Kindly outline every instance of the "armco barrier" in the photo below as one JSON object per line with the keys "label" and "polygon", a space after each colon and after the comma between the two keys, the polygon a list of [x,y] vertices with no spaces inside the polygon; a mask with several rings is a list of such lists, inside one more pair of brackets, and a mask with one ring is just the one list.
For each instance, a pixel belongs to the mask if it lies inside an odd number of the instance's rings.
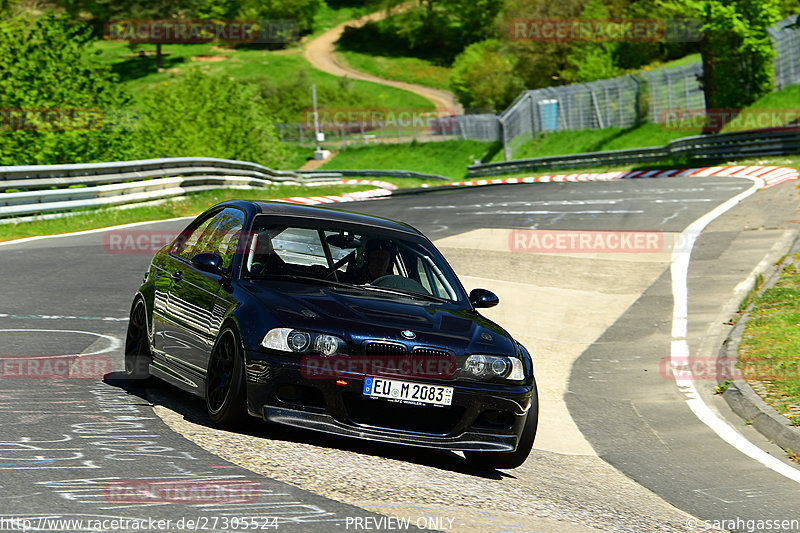
{"label": "armco barrier", "polygon": [[[128,204],[180,196],[192,192],[223,188],[259,188],[279,184],[319,185],[345,182],[342,178],[352,176],[373,176],[416,177],[426,179],[448,179],[441,176],[404,171],[369,170],[320,172],[314,171],[277,171],[254,163],[212,158],[173,158],[135,161],[64,165],[0,167],[0,190],[11,191],[0,193],[0,217],[10,217],[57,212],[103,206]],[[372,184],[385,189],[385,182],[366,182],[360,179],[359,184]]]}
{"label": "armco barrier", "polygon": [[757,157],[800,153],[800,128],[776,129],[694,136],[678,139],[665,146],[545,157],[474,165],[468,167],[468,177],[475,177],[541,170],[606,166],[657,162],[669,158],[688,158],[701,161],[720,160],[748,157]]}

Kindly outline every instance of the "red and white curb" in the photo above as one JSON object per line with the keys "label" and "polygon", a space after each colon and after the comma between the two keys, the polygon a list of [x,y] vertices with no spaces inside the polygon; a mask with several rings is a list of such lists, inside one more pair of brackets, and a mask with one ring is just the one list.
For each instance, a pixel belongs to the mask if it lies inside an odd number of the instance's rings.
{"label": "red and white curb", "polygon": [[[686,169],[620,171],[601,173],[563,174],[539,176],[450,182],[443,186],[481,186],[503,184],[604,181],[632,179],[682,177],[708,177],[712,176],[750,178],[761,178],[766,189],[787,181],[798,180],[798,170],[791,168],[775,166],[725,166],[723,167],[705,167]],[[398,186],[384,181],[351,179],[335,182],[340,184],[361,185],[376,185],[378,189],[344,194],[337,196],[324,196],[294,197],[276,200],[289,203],[308,205],[357,201],[389,196]]]}
{"label": "red and white curb", "polygon": [[792,168],[772,166],[727,166],[723,167],[706,167],[687,169],[620,171],[601,173],[565,174],[528,177],[478,180],[454,182],[447,184],[454,186],[475,186],[501,184],[539,183],[550,182],[565,182],[604,181],[646,178],[722,176],[731,177],[755,177],[763,179],[765,183],[765,188],[771,187],[787,181],[798,179],[798,171]]}
{"label": "red and white curb", "polygon": [[388,196],[399,187],[391,183],[377,180],[348,179],[329,183],[327,184],[364,185],[372,185],[380,188],[365,191],[361,191],[339,195],[299,197],[293,197],[275,200],[276,201],[305,205],[312,205],[328,203],[350,202]]}

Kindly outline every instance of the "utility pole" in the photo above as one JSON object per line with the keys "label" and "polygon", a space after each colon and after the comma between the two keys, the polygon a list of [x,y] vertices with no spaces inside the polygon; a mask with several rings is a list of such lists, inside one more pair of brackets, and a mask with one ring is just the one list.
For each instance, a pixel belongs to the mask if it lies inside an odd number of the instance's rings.
{"label": "utility pole", "polygon": [[314,154],[314,160],[322,160],[327,159],[330,155],[330,151],[322,149],[319,143],[324,141],[324,133],[319,132],[319,116],[318,114],[316,88],[314,83],[311,87],[312,90],[313,108],[315,134],[316,148]]}

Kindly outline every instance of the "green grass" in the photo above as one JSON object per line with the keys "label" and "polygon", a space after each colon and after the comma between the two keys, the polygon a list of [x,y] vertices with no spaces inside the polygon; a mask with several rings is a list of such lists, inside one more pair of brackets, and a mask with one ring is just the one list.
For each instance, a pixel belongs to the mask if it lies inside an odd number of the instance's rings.
{"label": "green grass", "polygon": [[460,179],[466,176],[467,168],[474,160],[486,158],[500,148],[498,143],[489,143],[477,141],[442,141],[424,143],[388,144],[365,146],[343,150],[322,167],[323,170],[352,169],[406,170],[441,175],[456,179]]}
{"label": "green grass", "polygon": [[[298,47],[274,51],[259,49],[233,48],[210,44],[173,44],[163,45],[164,59],[164,72],[156,72],[155,45],[142,45],[148,55],[142,59],[123,42],[100,41],[95,44],[101,60],[110,65],[138,104],[143,93],[159,84],[167,84],[177,76],[189,69],[199,69],[208,74],[226,76],[245,81],[257,82],[258,80],[289,81],[296,79],[301,71],[307,72],[309,83],[308,103],[311,107],[311,95],[310,84],[340,88],[338,77],[311,68]],[[350,79],[349,84],[362,95],[360,107],[373,108],[409,108],[435,110],[433,104],[425,98],[406,91],[374,83]],[[321,107],[348,106],[349,100],[339,101],[318,101]]]}
{"label": "green grass", "polygon": [[297,170],[310,159],[312,159],[315,148],[310,146],[302,146],[289,142],[283,144],[286,147],[288,155],[287,159],[287,163],[284,170]]}
{"label": "green grass", "polygon": [[314,31],[310,34],[302,38],[303,42],[314,39],[326,31],[331,29],[340,24],[350,20],[358,18],[371,11],[369,8],[357,8],[350,6],[343,6],[335,8],[331,8],[324,2],[321,7],[317,12],[314,19]]}
{"label": "green grass", "polygon": [[[667,131],[659,124],[645,123],[636,127],[625,129],[615,127],[601,129],[557,132],[547,133],[526,142],[517,147],[512,144],[513,159],[521,159],[591,152],[626,149],[654,146],[662,146],[673,140],[699,133],[700,132],[681,132]],[[503,154],[501,150],[493,157],[492,161],[503,161]]]}
{"label": "green grass", "polygon": [[[748,112],[741,114],[739,123],[733,122],[725,126],[722,131],[724,132],[771,127],[783,126],[800,118],[800,85],[793,85],[778,91],[772,92],[759,99],[747,108]],[[760,122],[764,119],[768,122]]]}
{"label": "green grass", "polygon": [[376,76],[387,79],[416,84],[442,89],[449,90],[449,84],[450,68],[435,65],[432,61],[413,57],[393,57],[372,55],[351,51],[339,50],[338,54],[351,68]]}
{"label": "green grass", "polygon": [[791,405],[800,405],[800,333],[798,329],[800,318],[800,254],[794,254],[792,263],[784,267],[776,284],[756,298],[739,347],[738,365],[745,379],[758,382],[765,387],[766,393],[761,396],[781,413],[786,413]]}
{"label": "green grass", "polygon": [[680,58],[662,63],[656,61],[638,70],[641,71],[647,71],[665,68],[669,68],[688,65],[694,63],[702,62],[701,53],[693,53]]}

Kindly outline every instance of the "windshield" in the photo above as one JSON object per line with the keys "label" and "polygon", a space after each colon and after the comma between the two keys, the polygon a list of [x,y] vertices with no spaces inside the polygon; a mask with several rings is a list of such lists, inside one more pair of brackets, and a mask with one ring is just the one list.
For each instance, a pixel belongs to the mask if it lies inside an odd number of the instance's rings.
{"label": "windshield", "polygon": [[255,219],[244,265],[245,277],[272,277],[285,276],[308,278],[360,287],[367,290],[378,288],[408,294],[450,301],[464,302],[466,298],[455,275],[439,253],[430,243],[418,238],[372,228],[366,230],[332,224],[324,227],[314,227],[297,224],[277,224],[268,217],[260,216]]}

